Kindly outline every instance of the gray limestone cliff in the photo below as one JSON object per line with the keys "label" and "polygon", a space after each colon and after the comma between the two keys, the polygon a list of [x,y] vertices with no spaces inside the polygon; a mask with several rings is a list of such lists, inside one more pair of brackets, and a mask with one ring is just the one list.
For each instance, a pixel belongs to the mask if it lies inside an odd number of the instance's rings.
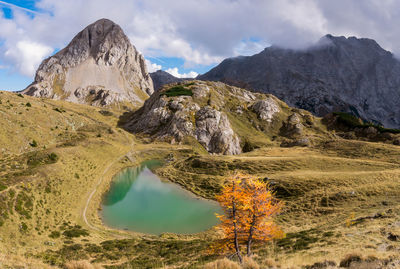
{"label": "gray limestone cliff", "polygon": [[88,26],[74,37],[67,47],[42,62],[37,71],[34,82],[25,89],[22,93],[33,96],[67,100],[72,102],[103,106],[123,102],[127,102],[140,105],[153,93],[153,84],[147,70],[143,56],[138,52],[118,25],[108,19],[101,19]]}

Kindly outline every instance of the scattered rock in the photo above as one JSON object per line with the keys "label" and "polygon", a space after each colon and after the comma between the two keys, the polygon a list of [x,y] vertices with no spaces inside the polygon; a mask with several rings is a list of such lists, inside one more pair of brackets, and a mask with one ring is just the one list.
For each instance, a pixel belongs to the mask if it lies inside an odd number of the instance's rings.
{"label": "scattered rock", "polygon": [[333,268],[331,267],[336,268],[336,262],[332,261],[326,261],[322,262],[318,262],[313,264],[314,265],[305,266],[306,269],[320,269]]}
{"label": "scattered rock", "polygon": [[310,146],[311,143],[310,142],[309,138],[303,137],[305,138],[294,139],[290,140],[286,139],[279,145],[282,147],[292,147],[296,146],[305,147]]}
{"label": "scattered rock", "polygon": [[362,260],[361,256],[354,254],[349,254],[351,255],[347,255],[340,263],[340,267],[342,267],[349,268],[352,263],[361,262]]}
{"label": "scattered rock", "polygon": [[263,120],[268,122],[272,122],[273,118],[274,115],[280,111],[279,105],[276,102],[273,98],[269,97],[268,97],[263,100],[258,101],[254,103],[251,107],[252,110],[256,113],[259,118]]}

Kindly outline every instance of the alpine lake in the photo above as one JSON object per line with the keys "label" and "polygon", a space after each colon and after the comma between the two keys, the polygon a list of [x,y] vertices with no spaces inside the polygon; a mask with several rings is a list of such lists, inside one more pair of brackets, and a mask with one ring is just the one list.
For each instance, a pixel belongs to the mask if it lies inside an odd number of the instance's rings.
{"label": "alpine lake", "polygon": [[222,209],[216,202],[197,197],[195,195],[175,184],[170,182],[161,181],[159,177],[152,172],[151,169],[161,165],[161,162],[153,160],[144,162],[139,166],[125,169],[117,174],[114,178],[109,189],[103,198],[101,215],[104,223],[108,226],[113,228],[149,234],[158,235],[164,233],[189,234],[203,232],[219,223],[214,213],[222,214]]}

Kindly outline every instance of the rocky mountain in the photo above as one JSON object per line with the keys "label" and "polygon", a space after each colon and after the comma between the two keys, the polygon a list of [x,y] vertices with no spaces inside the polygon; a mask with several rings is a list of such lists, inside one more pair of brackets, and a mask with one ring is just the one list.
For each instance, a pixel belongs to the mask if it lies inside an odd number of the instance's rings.
{"label": "rocky mountain", "polygon": [[157,91],[163,87],[161,86],[163,86],[167,84],[179,82],[187,79],[178,78],[162,70],[158,70],[158,71],[150,73],[150,76],[152,79],[154,87],[154,90]]}
{"label": "rocky mountain", "polygon": [[134,133],[149,136],[153,139],[176,143],[187,143],[194,145],[196,140],[205,150],[211,153],[230,155],[250,151],[263,145],[269,144],[274,141],[284,146],[306,146],[310,144],[315,133],[315,118],[309,112],[289,107],[284,103],[272,95],[255,93],[218,82],[193,81],[167,85],[152,95],[140,109],[126,116],[121,125],[127,130]]}
{"label": "rocky mountain", "polygon": [[242,87],[256,91],[273,94],[290,105],[310,111],[319,116],[323,116],[329,112],[335,112],[339,111],[348,112],[369,121],[381,124],[387,127],[400,128],[400,62],[389,52],[381,48],[374,40],[363,38],[359,39],[354,37],[335,37],[331,35],[327,35],[314,45],[304,50],[298,50],[286,49],[274,46],[268,47],[258,54],[252,56],[229,58],[205,74],[201,75],[197,79],[206,80],[221,81],[233,85]]}
{"label": "rocky mountain", "polygon": [[25,89],[22,93],[33,96],[67,100],[73,102],[91,104],[101,106],[109,105],[114,103],[127,102],[139,105],[143,103],[153,91],[152,81],[147,71],[143,56],[138,52],[118,25],[108,19],[101,19],[88,26],[74,37],[67,47],[43,61],[36,72],[35,81]]}

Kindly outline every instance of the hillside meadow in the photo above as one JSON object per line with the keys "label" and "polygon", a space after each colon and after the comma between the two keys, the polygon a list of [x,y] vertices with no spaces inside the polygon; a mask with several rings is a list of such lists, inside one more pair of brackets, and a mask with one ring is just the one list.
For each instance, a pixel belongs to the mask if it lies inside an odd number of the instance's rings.
{"label": "hillside meadow", "polygon": [[190,140],[178,145],[154,141],[145,136],[131,134],[118,126],[126,107],[116,106],[106,109],[54,100],[40,99],[8,92],[0,92],[0,169],[0,268],[55,268],[59,267],[78,268],[78,262],[89,268],[202,268],[224,256],[207,252],[210,243],[220,235],[215,229],[192,235],[163,234],[157,236],[113,229],[102,224],[100,213],[102,196],[107,191],[114,175],[123,168],[135,166],[146,160],[169,160],[153,171],[163,180],[169,180],[204,198],[214,199],[232,170],[255,175],[273,186],[277,196],[285,203],[284,210],[277,220],[286,234],[285,238],[255,246],[253,260],[263,268],[295,268],[329,260],[339,265],[349,254],[369,262],[398,259],[400,231],[399,205],[400,195],[400,147],[392,144],[343,139],[335,135],[329,135],[321,124],[317,141],[308,147],[280,147],[278,143],[267,137],[260,138],[260,147],[236,156],[211,155]]}

